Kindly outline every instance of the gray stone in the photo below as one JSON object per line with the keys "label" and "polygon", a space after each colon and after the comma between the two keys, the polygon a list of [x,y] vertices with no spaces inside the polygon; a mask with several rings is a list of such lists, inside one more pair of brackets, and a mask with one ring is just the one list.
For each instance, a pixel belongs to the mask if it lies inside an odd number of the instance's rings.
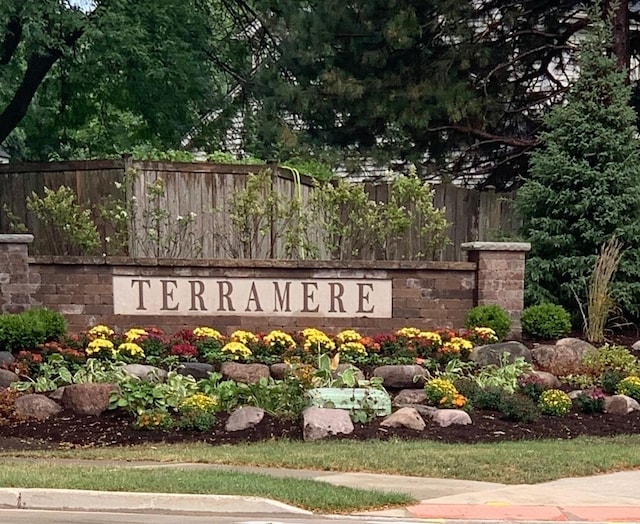
{"label": "gray stone", "polygon": [[0,369],[0,387],[5,387],[5,388],[9,387],[12,382],[16,382],[20,380],[19,376],[15,373],[6,369]]}
{"label": "gray stone", "polygon": [[459,425],[467,425],[473,423],[468,413],[462,410],[452,409],[434,409],[427,411],[432,420],[442,427],[447,427],[454,424]]}
{"label": "gray stone", "polygon": [[42,394],[26,394],[15,399],[15,411],[21,418],[30,419],[44,420],[61,412],[62,411],[62,407],[54,401]]}
{"label": "gray stone", "polygon": [[275,363],[270,366],[270,373],[272,378],[276,380],[283,380],[290,369],[289,365],[285,363]]}
{"label": "gray stone", "polygon": [[426,373],[424,368],[418,365],[386,365],[375,368],[373,372],[373,376],[382,378],[384,387],[399,388],[404,388],[419,387],[424,384],[424,380]]}
{"label": "gray stone", "polygon": [[633,343],[635,344],[632,345],[632,349],[637,352],[638,351],[640,351],[640,340],[637,341]]}
{"label": "gray stone", "polygon": [[110,394],[116,386],[112,384],[98,383],[80,383],[66,386],[63,391],[62,400],[63,405],[68,409],[79,415],[99,415],[108,409]]}
{"label": "gray stone", "polygon": [[207,379],[209,373],[214,371],[214,367],[210,364],[205,363],[189,362],[182,362],[179,364],[178,373],[187,376],[191,376],[197,380],[202,379]]}
{"label": "gray stone", "polygon": [[62,402],[62,398],[64,393],[65,386],[62,386],[53,391],[48,393],[47,396],[51,399],[58,402]]}
{"label": "gray stone", "polygon": [[150,365],[136,364],[128,364],[123,367],[123,369],[126,373],[132,376],[138,377],[142,380],[146,380],[150,381],[154,380],[162,382],[167,378],[167,371]]}
{"label": "gray stone", "polygon": [[538,370],[532,372],[532,374],[537,376],[543,381],[544,385],[551,389],[556,389],[561,386],[561,382],[556,376],[551,373],[543,371],[536,371]]}
{"label": "gray stone", "polygon": [[354,431],[354,427],[348,412],[344,410],[328,408],[309,407],[303,411],[303,437],[305,441],[313,441],[322,439],[332,435],[349,434]]}
{"label": "gray stone", "polygon": [[394,397],[393,402],[393,406],[399,406],[415,404],[423,404],[426,400],[426,394],[423,388],[418,389],[403,389]]}
{"label": "gray stone", "polygon": [[14,363],[15,359],[11,352],[7,351],[0,351],[0,368],[3,366],[8,366]]}
{"label": "gray stone", "polygon": [[390,415],[381,422],[380,426],[397,428],[400,427],[411,429],[417,431],[421,431],[425,429],[426,425],[423,419],[417,410],[411,407],[404,407]]}
{"label": "gray stone", "polygon": [[251,406],[244,406],[233,411],[226,423],[225,427],[226,431],[231,432],[240,431],[254,427],[262,421],[265,413],[263,409]]}
{"label": "gray stone", "polygon": [[613,395],[605,398],[605,404],[604,408],[605,412],[617,415],[626,415],[634,411],[640,410],[640,404],[632,398],[625,395]]}
{"label": "gray stone", "polygon": [[262,378],[270,378],[270,371],[268,366],[263,364],[245,364],[234,362],[224,362],[221,366],[221,373],[225,379],[230,379],[238,382],[250,384],[257,383]]}
{"label": "gray stone", "polygon": [[509,341],[500,343],[490,344],[479,346],[471,350],[469,358],[482,367],[489,365],[500,365],[502,354],[509,353],[507,363],[513,363],[517,358],[522,357],[527,362],[532,363],[532,356],[530,350],[522,343],[515,341]]}

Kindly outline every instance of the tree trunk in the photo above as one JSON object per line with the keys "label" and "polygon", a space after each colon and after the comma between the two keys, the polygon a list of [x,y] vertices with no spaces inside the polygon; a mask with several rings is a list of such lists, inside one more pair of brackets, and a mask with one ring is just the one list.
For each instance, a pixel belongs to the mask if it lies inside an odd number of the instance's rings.
{"label": "tree trunk", "polygon": [[628,80],[630,65],[630,48],[629,25],[629,0],[607,0],[603,6],[605,10],[604,15],[611,22],[613,34],[612,43],[612,50],[616,58],[618,70],[627,72],[627,82]]}

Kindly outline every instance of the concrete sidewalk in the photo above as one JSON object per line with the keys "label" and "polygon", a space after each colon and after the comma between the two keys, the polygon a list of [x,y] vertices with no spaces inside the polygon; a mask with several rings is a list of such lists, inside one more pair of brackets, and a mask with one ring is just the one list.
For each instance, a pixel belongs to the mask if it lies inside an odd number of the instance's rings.
{"label": "concrete sidewalk", "polygon": [[[59,463],[85,465],[97,464],[133,468],[166,468],[224,470],[255,472],[273,476],[311,479],[341,486],[409,493],[421,502],[408,507],[356,514],[363,516],[454,520],[455,519],[493,521],[499,520],[512,521],[517,520],[540,521],[640,522],[640,471],[629,471],[589,477],[563,479],[535,485],[512,485],[471,481],[372,474],[212,465],[204,464],[59,460]],[[148,510],[172,512],[178,511],[208,513],[309,513],[276,501],[252,497],[236,497],[209,495],[180,495],[125,493],[83,492],[68,490],[33,490],[6,488],[0,490],[0,507],[27,507],[33,509],[80,509],[133,511]],[[24,461],[33,464],[32,459],[4,459],[4,461]]]}

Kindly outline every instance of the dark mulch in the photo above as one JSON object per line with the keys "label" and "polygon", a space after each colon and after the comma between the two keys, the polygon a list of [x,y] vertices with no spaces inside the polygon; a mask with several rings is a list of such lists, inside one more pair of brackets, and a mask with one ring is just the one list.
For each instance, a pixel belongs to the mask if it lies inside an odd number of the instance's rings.
{"label": "dark mulch", "polygon": [[[131,418],[122,412],[109,411],[100,416],[80,416],[66,412],[42,422],[31,421],[11,426],[0,426],[0,451],[126,445],[150,443],[205,442],[213,445],[243,442],[254,442],[275,438],[302,439],[301,424],[279,420],[266,415],[262,423],[253,429],[231,433],[224,431],[226,416],[220,415],[216,425],[211,431],[204,433],[181,431],[137,430],[132,427]],[[380,427],[379,420],[365,425],[357,424],[353,434],[342,438],[359,440],[372,439],[423,439],[452,443],[472,443],[538,439],[571,439],[582,435],[603,436],[640,433],[640,412],[634,412],[626,416],[603,414],[586,415],[574,413],[562,418],[542,416],[536,423],[517,423],[501,420],[498,413],[474,411],[471,415],[474,424],[465,426],[455,425],[443,428],[431,423],[423,432]]]}

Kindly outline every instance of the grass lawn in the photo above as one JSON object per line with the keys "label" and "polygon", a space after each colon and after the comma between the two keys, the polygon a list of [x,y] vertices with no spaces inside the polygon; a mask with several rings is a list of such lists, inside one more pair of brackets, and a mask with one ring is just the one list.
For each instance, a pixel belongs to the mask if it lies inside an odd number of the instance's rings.
{"label": "grass lawn", "polygon": [[124,460],[132,461],[147,460],[166,462],[190,462],[304,469],[381,473],[439,478],[449,478],[507,483],[511,484],[536,483],[567,477],[591,475],[640,468],[640,434],[605,438],[583,437],[570,440],[519,441],[490,444],[446,444],[428,441],[325,441],[311,442],[289,441],[272,441],[251,444],[214,446],[203,444],[144,445],[129,447],[95,448],[54,451],[36,451],[0,454],[0,456],[21,456],[25,457]]}

